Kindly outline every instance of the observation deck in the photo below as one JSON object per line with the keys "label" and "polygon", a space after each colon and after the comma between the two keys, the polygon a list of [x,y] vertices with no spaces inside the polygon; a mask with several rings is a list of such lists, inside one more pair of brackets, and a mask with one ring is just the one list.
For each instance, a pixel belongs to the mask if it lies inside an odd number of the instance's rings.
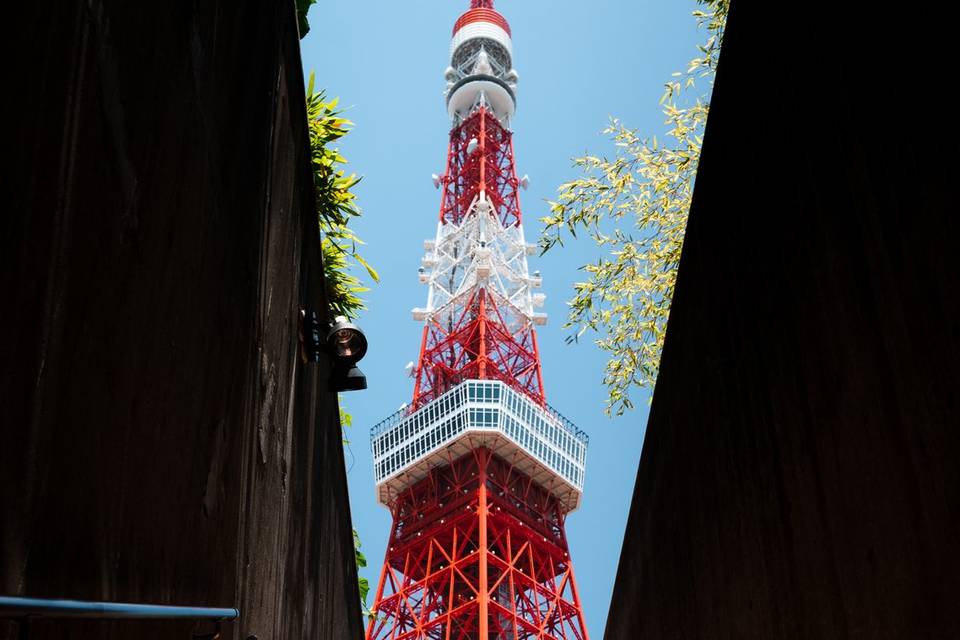
{"label": "observation deck", "polygon": [[557,497],[567,513],[577,508],[582,494],[588,436],[550,406],[542,406],[499,380],[466,380],[416,411],[404,407],[371,429],[371,443],[378,500],[388,506],[399,493],[425,476],[431,468],[449,463],[480,446],[486,447],[527,475],[536,483]]}
{"label": "observation deck", "polygon": [[504,17],[492,8],[474,7],[462,15],[455,24],[450,47],[450,65],[444,73],[447,83],[445,94],[449,115],[454,122],[464,120],[478,104],[488,104],[503,125],[507,125],[516,110],[516,90],[519,77],[512,65],[513,50],[510,28]]}

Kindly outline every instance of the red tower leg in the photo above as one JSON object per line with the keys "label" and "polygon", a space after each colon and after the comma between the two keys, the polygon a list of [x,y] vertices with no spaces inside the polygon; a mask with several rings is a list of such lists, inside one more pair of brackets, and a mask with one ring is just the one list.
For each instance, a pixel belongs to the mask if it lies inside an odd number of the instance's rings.
{"label": "red tower leg", "polygon": [[373,611],[377,617],[368,626],[367,640],[467,639],[515,640],[587,640],[587,636],[563,527],[565,515],[556,499],[507,461],[491,454],[487,447],[477,447],[469,454],[433,470],[391,504],[394,521]]}

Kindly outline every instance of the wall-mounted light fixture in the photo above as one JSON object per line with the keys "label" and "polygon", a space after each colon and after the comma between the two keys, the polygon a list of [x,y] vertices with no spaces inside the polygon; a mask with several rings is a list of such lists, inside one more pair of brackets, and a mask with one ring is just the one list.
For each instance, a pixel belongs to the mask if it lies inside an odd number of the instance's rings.
{"label": "wall-mounted light fixture", "polygon": [[361,329],[342,316],[336,317],[325,333],[316,313],[302,310],[301,317],[303,325],[300,334],[301,356],[304,362],[318,363],[321,359],[321,353],[325,352],[333,359],[333,368],[330,380],[330,389],[335,392],[367,389],[366,377],[355,364],[364,357],[367,350],[367,340]]}
{"label": "wall-mounted light fixture", "polygon": [[340,316],[335,318],[334,322],[326,336],[325,343],[328,351],[334,359],[334,367],[330,382],[332,391],[345,391],[362,390],[367,388],[367,383],[364,375],[355,364],[364,357],[367,350],[367,341],[365,336],[358,326],[347,321],[345,317]]}

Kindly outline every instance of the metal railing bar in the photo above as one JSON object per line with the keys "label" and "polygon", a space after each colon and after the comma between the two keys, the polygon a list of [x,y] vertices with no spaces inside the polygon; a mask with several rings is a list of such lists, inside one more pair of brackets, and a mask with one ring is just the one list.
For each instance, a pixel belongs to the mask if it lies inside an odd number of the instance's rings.
{"label": "metal railing bar", "polygon": [[0,596],[0,618],[88,618],[111,619],[176,619],[230,621],[238,619],[240,614],[238,609],[144,604],[134,603],[104,602]]}

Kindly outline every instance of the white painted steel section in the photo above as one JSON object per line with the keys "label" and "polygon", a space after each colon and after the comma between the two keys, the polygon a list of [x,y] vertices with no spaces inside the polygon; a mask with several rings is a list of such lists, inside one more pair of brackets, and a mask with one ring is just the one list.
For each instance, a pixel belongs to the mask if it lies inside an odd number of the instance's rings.
{"label": "white painted steel section", "polygon": [[478,79],[462,85],[453,92],[448,102],[448,114],[451,120],[464,119],[477,106],[482,95],[487,105],[492,108],[498,119],[502,122],[509,122],[515,112],[516,106],[514,99],[504,87],[497,83],[487,80]]}
{"label": "white painted steel section", "polygon": [[452,57],[458,47],[465,42],[474,38],[488,38],[497,42],[503,46],[512,57],[513,53],[512,48],[512,40],[509,34],[501,27],[493,23],[484,21],[478,21],[469,23],[456,32],[453,36],[450,47],[450,56]]}
{"label": "white painted steel section", "polygon": [[512,456],[527,464],[519,467],[539,484],[556,495],[570,511],[578,507],[583,488],[585,459],[588,437],[553,409],[539,405],[502,382],[493,380],[468,380],[450,390],[432,402],[411,413],[404,408],[371,430],[371,445],[379,500],[386,505],[401,491],[423,477],[431,467],[451,462],[446,450],[453,448],[457,458],[476,444],[464,445],[463,440],[477,435],[486,436],[497,454],[507,459]]}
{"label": "white painted steel section", "polygon": [[461,223],[438,223],[435,240],[424,242],[427,250],[421,261],[424,271],[421,278],[429,287],[426,307],[417,309],[414,318],[419,321],[431,321],[437,313],[456,312],[454,301],[468,295],[476,286],[483,286],[491,294],[507,303],[504,319],[512,332],[539,318],[538,323],[546,321],[546,315],[535,315],[534,307],[543,305],[544,295],[538,293],[535,298],[532,290],[541,286],[542,278],[529,275],[527,257],[528,253],[522,225],[503,225],[490,204],[478,198],[473,204]]}

